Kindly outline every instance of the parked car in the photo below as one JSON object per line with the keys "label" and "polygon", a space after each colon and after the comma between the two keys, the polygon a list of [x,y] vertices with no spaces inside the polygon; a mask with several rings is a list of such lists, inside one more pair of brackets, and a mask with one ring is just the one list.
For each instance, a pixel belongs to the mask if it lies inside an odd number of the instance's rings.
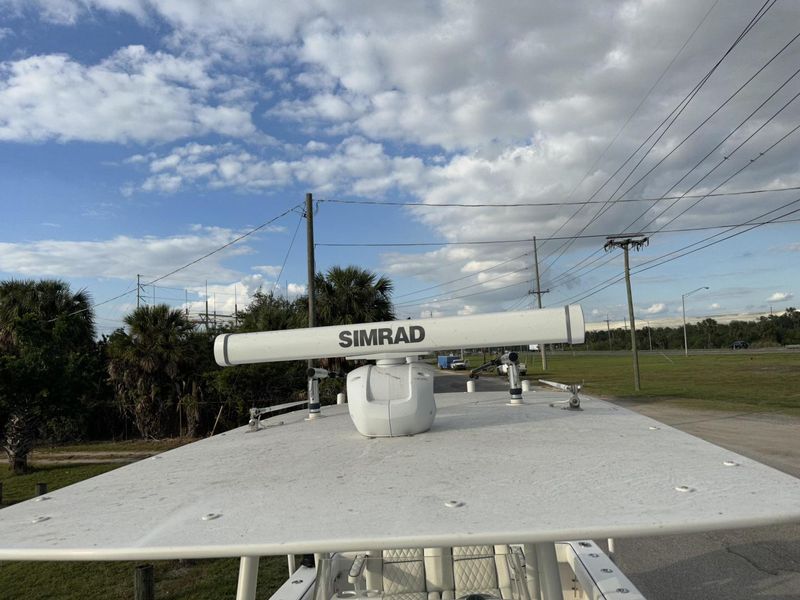
{"label": "parked car", "polygon": [[466,361],[462,359],[456,359],[450,363],[450,369],[457,370],[463,370],[468,368],[468,365]]}
{"label": "parked car", "polygon": [[736,340],[738,341],[734,341],[731,345],[731,349],[736,350],[749,348],[749,344],[747,341],[741,340]]}

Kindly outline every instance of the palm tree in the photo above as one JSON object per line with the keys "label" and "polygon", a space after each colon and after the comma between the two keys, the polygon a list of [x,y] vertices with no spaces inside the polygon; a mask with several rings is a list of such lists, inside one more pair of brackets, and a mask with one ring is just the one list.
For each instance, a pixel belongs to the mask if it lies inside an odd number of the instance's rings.
{"label": "palm tree", "polygon": [[[122,410],[133,417],[136,426],[143,438],[159,438],[167,435],[174,420],[172,409],[181,410],[181,399],[188,394],[195,398],[199,395],[196,388],[190,393],[192,386],[186,374],[188,365],[193,361],[189,350],[192,326],[182,311],[163,305],[139,307],[124,318],[128,331],[118,330],[109,339],[109,374]],[[192,410],[192,421],[196,416],[196,411]]]}
{"label": "palm tree", "polygon": [[368,270],[355,266],[342,267],[334,266],[324,275],[318,273],[315,278],[315,292],[317,325],[334,325],[394,320],[394,313],[391,301],[393,283],[385,276],[378,276]]}
{"label": "palm tree", "polygon": [[27,458],[34,445],[37,430],[42,418],[66,405],[82,393],[84,385],[81,365],[92,349],[95,329],[89,294],[83,290],[72,294],[67,283],[57,280],[11,280],[0,282],[0,423],[3,433],[3,447],[7,454],[10,466],[17,475],[28,471]]}

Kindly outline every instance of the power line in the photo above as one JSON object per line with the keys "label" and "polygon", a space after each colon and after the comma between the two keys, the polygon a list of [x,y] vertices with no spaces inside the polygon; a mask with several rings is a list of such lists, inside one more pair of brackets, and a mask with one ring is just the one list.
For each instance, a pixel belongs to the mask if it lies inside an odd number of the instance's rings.
{"label": "power line", "polygon": [[[708,71],[694,87],[678,104],[671,112],[629,156],[611,176],[590,196],[589,201],[600,192],[649,141],[665,124],[667,125],[607,199],[605,205],[599,209],[579,231],[578,236],[582,233],[604,213],[614,196],[639,167],[644,160],[677,120],[717,69],[733,50],[771,8],[777,0],[766,0],[748,24],[728,49],[712,68]],[[559,253],[544,269],[542,273],[546,273],[566,252],[575,240],[562,243],[552,254]],[[580,207],[558,228],[557,233],[565,226],[584,208]]]}
{"label": "power line", "polygon": [[[526,285],[529,283],[525,280],[522,281],[499,287],[463,295],[446,298],[440,300],[436,299],[435,301],[442,302],[448,302],[454,300],[466,298],[493,292],[525,284]],[[429,304],[431,302],[421,302],[414,304],[406,304],[403,306],[419,306]]]}
{"label": "power line", "polygon": [[[452,293],[479,286],[525,271],[530,270],[530,267],[525,267],[498,276],[487,280],[444,292],[442,293]],[[436,299],[438,294],[420,298],[413,301],[404,302],[400,303],[396,303],[395,306],[418,305],[424,300]]]}
{"label": "power line", "polygon": [[529,255],[531,252],[526,252],[496,264],[492,266],[461,277],[424,288],[398,295],[394,297],[395,299],[411,295],[446,285],[472,277],[496,268]]}
{"label": "power line", "polygon": [[[420,247],[443,246],[478,245],[531,243],[532,238],[516,238],[516,239],[452,242],[386,242],[364,243],[317,243],[316,246],[331,247]],[[682,233],[736,227],[742,226],[744,224],[720,224],[714,225],[669,229],[648,230],[639,232],[643,235],[653,235],[657,233]],[[620,235],[619,232],[609,233],[589,234],[577,236],[556,236],[537,238],[543,240],[594,239]]]}
{"label": "power line", "polygon": [[[494,203],[441,203],[433,204],[422,202],[381,201],[369,200],[329,199],[323,199],[318,202],[323,202],[347,205],[397,207],[412,206],[430,208],[507,208],[564,206],[590,204],[606,204],[607,201],[596,200],[584,201],[534,202]],[[733,191],[708,194],[683,195],[633,198],[622,198],[615,201],[620,203],[655,202],[678,199],[685,199],[747,195],[800,190],[800,185],[783,187]]]}
{"label": "power line", "polygon": [[276,289],[281,276],[283,272],[297,235],[300,225],[303,221],[304,217],[302,213],[301,213],[295,230],[291,240],[282,264],[274,285],[272,290],[273,296]]}
{"label": "power line", "polygon": [[[296,205],[277,216],[237,237],[223,245],[188,263],[170,272],[160,276],[143,285],[151,285],[202,261],[264,228],[291,212],[300,205]],[[116,296],[94,304],[88,307],[68,314],[67,316],[71,316],[85,312],[119,299],[132,293],[138,291],[138,286],[136,286]]]}
{"label": "power line", "polygon": [[142,285],[152,285],[159,281],[171,276],[189,267],[194,265],[244,239],[273,223],[293,211],[301,205],[297,205],[288,209],[279,215],[235,238],[219,247],[188,263],[154,279]]}
{"label": "power line", "polygon": [[[703,243],[725,234],[725,232],[720,232],[697,241],[657,257],[650,259],[635,267],[634,274],[642,272],[662,265],[687,255],[698,251],[765,225],[800,221],[800,219],[785,219],[789,215],[800,212],[799,208],[765,221],[757,221],[753,219],[760,219],[770,214],[800,202],[800,197],[777,208],[762,214],[745,223],[725,227],[729,230],[744,227],[748,228],[703,245]],[[622,280],[621,276],[616,275],[603,281],[589,289],[588,293],[582,292],[558,301],[560,303],[577,302],[587,298],[601,291]]]}
{"label": "power line", "polygon": [[[721,105],[666,155],[624,192],[621,196],[622,198],[651,173],[707,122],[729,101],[749,83],[781,53],[800,36],[800,32],[777,53]],[[731,131],[712,149],[667,190],[667,194],[676,187],[729,139],[742,127],[770,100],[793,79],[800,73],[800,69],[798,69],[776,89],[755,109]],[[702,177],[689,188],[687,192],[695,188],[749,141],[793,102],[800,94],[799,92],[739,144]],[[630,223],[625,229],[626,230],[647,213],[649,209],[647,209]],[[681,198],[677,198],[665,211],[672,207]],[[651,220],[645,227],[649,226]],[[719,189],[722,184],[715,189]]]}
{"label": "power line", "polygon": [[[749,167],[794,133],[800,128],[800,123],[756,156],[751,159],[712,190],[713,191],[720,188],[744,170]],[[672,223],[684,214],[696,206],[703,199],[700,198],[673,217],[662,226],[662,228],[667,226]],[[738,147],[734,151],[739,149],[744,143],[750,139],[780,112],[798,97],[800,97],[800,92],[797,93],[788,104],[785,105],[766,123],[759,128]],[[651,225],[656,219],[664,214],[671,206],[665,209],[655,217],[649,221],[645,227]],[[720,164],[727,159],[726,156]]]}
{"label": "power line", "polygon": [[[625,191],[614,203],[622,201],[625,195],[630,191],[675,151],[759,74],[793,43],[800,35],[798,33],[764,64],[721,105],[654,166]],[[800,95],[797,94],[785,104],[735,148],[730,152],[703,176],[687,189],[686,193],[676,198],[670,197],[673,201],[670,205],[649,221],[643,228],[648,227],[675,205],[680,200],[691,196],[687,193],[695,188],[781,113]],[[776,89],[735,128],[668,189],[666,193],[670,192],[698,167],[715,151],[737,131],[760,109],[793,79],[800,73],[799,68]],[[710,193],[699,196],[695,202],[655,231],[660,231],[697,205],[702,200],[709,197],[742,171],[750,166],[794,131],[794,129],[778,141],[712,189]],[[627,231],[653,207],[652,206],[645,210],[625,227],[623,231]],[[597,219],[611,207],[610,203],[595,214]],[[546,267],[545,272],[554,264],[555,260]],[[573,242],[565,242],[561,247],[568,246]],[[591,222],[580,231],[585,231]],[[562,256],[563,251],[556,260]]]}
{"label": "power line", "polygon": [[[651,86],[610,142],[593,163],[575,187],[573,188],[568,197],[572,197],[586,179],[594,170],[599,163],[616,141],[666,74],[706,20],[718,3],[718,0],[715,0],[698,24],[687,38],[656,80]],[[591,196],[589,200],[607,184],[624,166],[633,155],[631,155],[603,185]],[[556,232],[560,231],[569,221],[572,217],[569,218]],[[577,209],[576,214],[582,209]],[[588,202],[583,204],[584,207]],[[638,148],[634,153],[638,152]],[[545,269],[542,274],[547,270]]]}

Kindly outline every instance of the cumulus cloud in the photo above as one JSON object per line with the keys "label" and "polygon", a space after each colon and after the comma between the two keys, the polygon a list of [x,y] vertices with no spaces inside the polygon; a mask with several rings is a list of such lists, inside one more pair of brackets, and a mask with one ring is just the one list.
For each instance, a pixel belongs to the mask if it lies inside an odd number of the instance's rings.
{"label": "cumulus cloud", "polygon": [[642,311],[644,314],[651,315],[656,315],[665,313],[668,309],[667,305],[663,303],[655,303],[650,306]]}
{"label": "cumulus cloud", "polygon": [[[33,242],[0,243],[0,271],[24,276],[99,277],[128,280],[135,280],[136,273],[144,273],[153,277],[178,267],[230,241],[240,233],[229,229],[196,226],[191,233],[161,238],[152,236],[137,238],[126,236],[117,236],[106,240],[88,241],[45,240]],[[245,244],[236,244],[205,260],[197,266],[191,267],[171,277],[162,283],[195,282],[199,279],[232,280],[238,274],[224,265],[224,260],[250,253],[252,249]]]}
{"label": "cumulus cloud", "polygon": [[[277,3],[265,12],[258,0],[216,3],[181,0],[36,0],[44,19],[72,24],[94,11],[126,12],[145,23],[150,13],[173,28],[168,42],[175,53],[112,57],[100,65],[84,66],[67,57],[45,56],[4,63],[0,88],[0,113],[14,118],[0,121],[0,139],[158,141],[211,132],[239,138],[255,135],[248,98],[259,96],[258,117],[293,130],[292,150],[263,152],[246,143],[142,152],[129,158],[129,166],[140,169],[139,192],[172,193],[190,186],[252,191],[301,184],[319,193],[345,192],[373,198],[394,190],[437,208],[411,208],[408,213],[436,240],[454,241],[540,238],[543,287],[552,289],[551,299],[558,302],[572,286],[604,280],[592,272],[598,240],[583,239],[565,251],[553,235],[604,234],[670,225],[695,227],[745,221],[786,201],[777,196],[708,198],[694,205],[692,200],[551,206],[550,202],[613,200],[708,192],[741,167],[748,167],[723,190],[794,185],[799,140],[791,137],[762,157],[761,153],[798,121],[798,108],[792,105],[737,152],[732,151],[794,93],[785,88],[739,132],[716,150],[714,146],[796,68],[791,51],[786,53],[651,174],[643,175],[793,35],[799,9],[790,3],[776,4],[730,56],[635,172],[615,170],[728,47],[754,9],[742,0],[726,10],[715,8],[685,50],[675,56],[707,7],[667,2],[513,4],[501,11],[489,3],[411,1],[399,4],[312,2]],[[448,281],[518,254],[523,245],[488,246],[402,256],[390,252],[381,259],[392,274],[417,275],[429,283]],[[481,277],[486,296],[445,301],[441,297],[471,293],[448,284],[426,310],[480,310],[490,305],[525,306],[530,272],[510,273],[531,263],[528,259]],[[261,92],[222,80],[211,64],[232,56],[260,74]],[[82,105],[99,103],[100,113],[65,124],[51,114],[69,114],[78,93]],[[675,62],[639,107],[655,78],[674,57]],[[140,108],[140,87],[157,103]],[[588,254],[586,268],[561,275]],[[442,207],[456,203],[484,205],[480,208]],[[16,100],[28,94],[36,100],[31,106]],[[719,160],[723,164],[709,178],[702,178]],[[130,119],[141,108],[148,121]],[[540,205],[498,207],[499,202]],[[709,152],[701,167],[686,173]],[[4,0],[23,11],[21,1]]]}
{"label": "cumulus cloud", "polygon": [[30,142],[54,139],[59,141],[128,142],[168,141],[211,132],[234,137],[245,137],[256,133],[247,104],[226,105],[217,103],[216,90],[226,85],[226,77],[210,74],[209,60],[173,56],[163,52],[150,52],[142,46],[128,46],[117,51],[98,64],[86,66],[62,54],[37,55],[0,63],[0,140]]}
{"label": "cumulus cloud", "polygon": [[767,302],[781,302],[792,299],[794,296],[794,294],[789,292],[775,292],[766,299]]}
{"label": "cumulus cloud", "polygon": [[185,185],[197,185],[217,188],[263,189],[302,183],[312,187],[317,192],[346,191],[362,195],[381,194],[394,187],[408,186],[421,178],[424,168],[423,161],[417,158],[393,157],[386,154],[382,145],[357,137],[344,138],[331,152],[321,155],[316,153],[321,147],[314,147],[314,154],[295,160],[264,158],[236,145],[230,144],[215,146],[192,144],[174,149],[165,155],[151,155],[144,159],[140,154],[128,158],[129,163],[147,163],[150,174],[140,186],[145,191],[173,192]]}

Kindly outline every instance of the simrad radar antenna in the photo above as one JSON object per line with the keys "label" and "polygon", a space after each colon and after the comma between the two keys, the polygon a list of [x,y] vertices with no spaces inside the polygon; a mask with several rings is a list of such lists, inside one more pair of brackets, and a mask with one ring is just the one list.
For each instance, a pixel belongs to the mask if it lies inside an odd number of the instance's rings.
{"label": "simrad radar antenna", "polygon": [[[359,433],[368,437],[391,437],[416,434],[429,430],[437,413],[433,391],[433,369],[419,360],[419,356],[435,351],[462,348],[527,345],[533,341],[540,343],[582,343],[584,339],[584,317],[579,305],[570,305],[558,308],[415,320],[396,321],[237,334],[223,334],[216,338],[214,348],[215,360],[222,366],[339,357],[376,361],[376,364],[359,367],[347,374],[348,410]],[[522,399],[516,353],[508,353],[497,359],[507,366],[511,388],[511,404],[522,404]],[[319,410],[318,380],[332,375],[323,369],[310,369],[309,374],[309,408]]]}

